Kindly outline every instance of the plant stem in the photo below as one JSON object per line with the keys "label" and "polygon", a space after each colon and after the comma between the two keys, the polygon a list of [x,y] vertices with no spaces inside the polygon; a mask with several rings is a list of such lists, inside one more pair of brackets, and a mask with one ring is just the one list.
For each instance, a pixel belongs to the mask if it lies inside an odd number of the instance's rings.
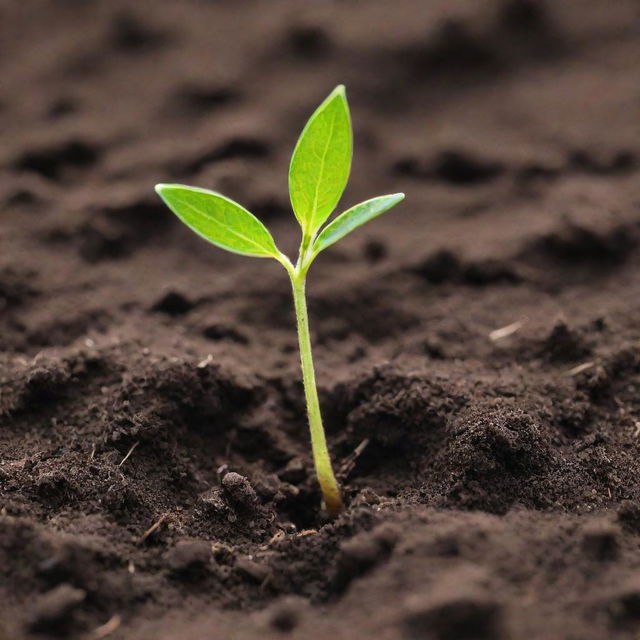
{"label": "plant stem", "polygon": [[309,326],[308,315],[305,293],[306,273],[294,271],[291,276],[297,324],[303,381],[306,401],[314,462],[317,476],[327,511],[332,518],[338,515],[343,506],[340,489],[334,474],[327,446],[321,415],[316,385]]}

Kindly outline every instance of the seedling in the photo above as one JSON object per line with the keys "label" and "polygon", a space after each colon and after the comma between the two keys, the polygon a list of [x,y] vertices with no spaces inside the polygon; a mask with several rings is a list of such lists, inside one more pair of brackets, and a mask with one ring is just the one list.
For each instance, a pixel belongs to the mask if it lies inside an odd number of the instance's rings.
{"label": "seedling", "polygon": [[285,268],[291,280],[297,325],[303,379],[315,469],[327,511],[333,517],[342,510],[341,492],[333,470],[326,442],[316,385],[305,291],[306,275],[317,255],[358,227],[387,211],[404,198],[402,193],[376,197],[351,207],[324,226],[339,201],[348,181],[352,156],[352,133],[349,110],[344,86],[340,85],[326,98],[309,119],[296,144],[289,168],[289,191],[293,211],[302,229],[302,238],[296,265],[277,248],[270,232],[255,216],[231,199],[210,190],[176,184],[158,184],[155,189],[168,206],[188,227],[208,241],[231,252],[254,257],[275,259]]}

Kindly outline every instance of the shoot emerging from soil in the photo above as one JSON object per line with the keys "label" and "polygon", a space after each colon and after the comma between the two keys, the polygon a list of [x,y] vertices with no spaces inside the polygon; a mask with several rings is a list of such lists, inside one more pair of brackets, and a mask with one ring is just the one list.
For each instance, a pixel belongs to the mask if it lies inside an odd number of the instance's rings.
{"label": "shoot emerging from soil", "polygon": [[352,131],[349,110],[344,86],[340,85],[326,98],[309,119],[300,136],[293,153],[289,170],[289,191],[293,211],[301,227],[302,237],[298,258],[295,264],[277,248],[271,234],[259,220],[239,204],[220,194],[206,189],[176,184],[158,184],[155,190],[171,210],[189,227],[206,240],[228,251],[248,256],[275,259],[283,265],[291,280],[297,325],[304,388],[315,468],[326,509],[333,518],[342,510],[341,492],[333,470],[327,446],[316,385],[305,291],[306,277],[310,266],[319,253],[332,245],[358,227],[390,209],[405,197],[402,193],[380,196],[353,206],[325,225],[338,203],[346,186],[351,168],[352,148]]}

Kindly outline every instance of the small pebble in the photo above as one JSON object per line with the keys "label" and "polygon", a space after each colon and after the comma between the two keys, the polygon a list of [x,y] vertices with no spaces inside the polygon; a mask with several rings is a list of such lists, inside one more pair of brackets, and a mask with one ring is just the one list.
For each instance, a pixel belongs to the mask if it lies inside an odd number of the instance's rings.
{"label": "small pebble", "polygon": [[246,477],[234,472],[229,472],[222,478],[222,485],[224,494],[228,501],[236,508],[246,510],[255,510],[258,503],[258,499],[255,491]]}

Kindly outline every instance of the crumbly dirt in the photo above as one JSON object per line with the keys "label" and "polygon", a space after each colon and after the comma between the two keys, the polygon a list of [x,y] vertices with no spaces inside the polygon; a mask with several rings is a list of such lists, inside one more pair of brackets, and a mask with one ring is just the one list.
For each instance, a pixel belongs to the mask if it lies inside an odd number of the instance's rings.
{"label": "crumbly dirt", "polygon": [[[419,0],[352,2],[36,0],[0,3],[0,639],[48,638],[134,640],[324,638],[400,640],[573,639],[637,638],[640,631],[640,165],[639,12],[637,1]],[[340,81],[348,86],[356,137],[353,177],[343,203],[401,189],[408,197],[402,205],[325,253],[311,270],[309,292],[320,392],[331,449],[343,481],[348,508],[332,523],[323,516],[311,466],[289,286],[279,264],[228,255],[204,243],[175,220],[152,192],[155,182],[179,181],[215,188],[244,203],[269,225],[283,250],[295,251],[298,231],[286,195],[286,167],[296,137],[310,111]]]}

